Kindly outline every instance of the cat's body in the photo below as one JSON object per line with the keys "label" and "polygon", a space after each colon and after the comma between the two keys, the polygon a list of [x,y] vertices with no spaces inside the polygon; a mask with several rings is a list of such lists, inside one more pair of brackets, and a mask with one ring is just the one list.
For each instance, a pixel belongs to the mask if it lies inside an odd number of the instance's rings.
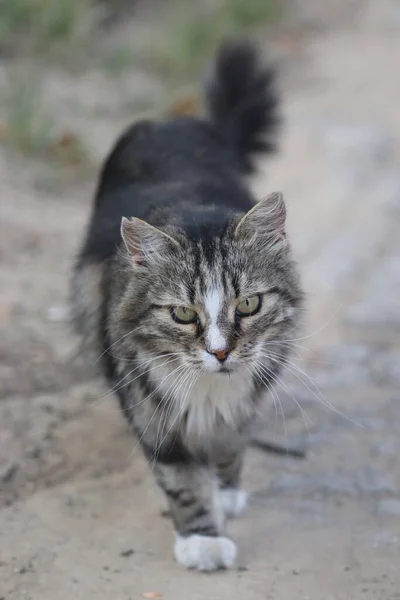
{"label": "cat's body", "polygon": [[224,516],[239,514],[245,503],[245,495],[239,488],[240,472],[248,431],[266,391],[281,369],[288,347],[286,341],[296,326],[301,294],[284,229],[285,209],[281,195],[273,194],[254,207],[255,202],[242,176],[251,170],[252,153],[272,149],[269,138],[276,124],[276,102],[271,71],[260,69],[255,50],[246,44],[228,44],[221,49],[207,92],[210,119],[176,118],[158,122],[139,122],[118,141],[103,169],[88,232],[76,266],[72,283],[74,322],[94,355],[100,356],[103,370],[167,498],[177,535],[175,557],[184,566],[206,570],[231,566],[237,552],[232,541],[223,536]]}

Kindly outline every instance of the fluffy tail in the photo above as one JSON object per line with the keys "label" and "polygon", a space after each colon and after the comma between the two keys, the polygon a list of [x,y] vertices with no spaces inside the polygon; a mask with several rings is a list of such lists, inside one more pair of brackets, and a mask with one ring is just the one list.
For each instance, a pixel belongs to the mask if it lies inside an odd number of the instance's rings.
{"label": "fluffy tail", "polygon": [[230,41],[223,44],[219,50],[209,78],[206,84],[206,101],[209,117],[233,149],[244,172],[248,173],[253,171],[253,157],[259,153],[273,153],[276,148],[276,135],[279,123],[278,110],[279,101],[275,85],[275,74],[272,68],[262,65],[256,47],[247,41]]}

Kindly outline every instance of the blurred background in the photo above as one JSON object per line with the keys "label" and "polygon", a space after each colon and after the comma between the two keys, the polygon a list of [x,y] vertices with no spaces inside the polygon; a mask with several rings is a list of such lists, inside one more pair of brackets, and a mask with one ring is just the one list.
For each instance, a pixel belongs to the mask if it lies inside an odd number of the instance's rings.
{"label": "blurred background", "polygon": [[[259,598],[275,600],[394,600],[400,597],[400,317],[400,75],[400,2],[396,0],[51,0],[0,0],[0,598],[10,600],[119,599],[214,599]],[[201,79],[221,38],[237,35],[253,37],[279,72],[283,122],[279,154],[260,164],[259,174],[251,183],[258,198],[276,189],[284,192],[288,206],[289,232],[308,296],[303,331],[294,341],[292,360],[255,433],[258,439],[307,453],[304,460],[249,450],[244,485],[250,492],[249,509],[243,518],[228,527],[240,550],[238,570],[208,577],[182,571],[171,559],[171,523],[159,516],[161,499],[111,397],[76,352],[77,341],[69,330],[67,296],[69,271],[87,219],[100,165],[120,131],[135,118],[201,111]]]}

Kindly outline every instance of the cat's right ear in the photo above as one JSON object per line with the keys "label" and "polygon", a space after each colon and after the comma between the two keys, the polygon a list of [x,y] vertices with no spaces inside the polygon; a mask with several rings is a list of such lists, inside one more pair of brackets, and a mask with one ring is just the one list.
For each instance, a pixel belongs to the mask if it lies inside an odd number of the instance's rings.
{"label": "cat's right ear", "polygon": [[234,236],[250,244],[256,244],[270,248],[276,246],[283,247],[287,246],[285,229],[286,211],[283,195],[279,192],[275,192],[265,197],[257,204],[240,220],[235,229]]}
{"label": "cat's right ear", "polygon": [[167,260],[170,253],[173,248],[179,246],[178,242],[170,236],[157,228],[138,218],[134,217],[130,218],[123,217],[121,221],[121,235],[127,250],[132,259],[133,266],[140,267],[145,267],[146,263],[159,263]]}

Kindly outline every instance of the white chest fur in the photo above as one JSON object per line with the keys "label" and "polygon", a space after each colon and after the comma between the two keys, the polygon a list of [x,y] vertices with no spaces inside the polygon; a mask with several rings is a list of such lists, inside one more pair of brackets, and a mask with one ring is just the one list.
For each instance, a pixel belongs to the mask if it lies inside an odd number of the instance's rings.
{"label": "white chest fur", "polygon": [[253,384],[251,374],[246,370],[240,370],[229,375],[220,373],[199,373],[187,371],[180,371],[174,372],[174,368],[154,364],[150,372],[150,376],[158,392],[171,407],[169,421],[176,419],[176,423],[182,422],[182,417],[185,416],[187,437],[193,438],[212,438],[217,435],[219,428],[236,430],[239,425],[250,418],[255,410],[251,398]]}

